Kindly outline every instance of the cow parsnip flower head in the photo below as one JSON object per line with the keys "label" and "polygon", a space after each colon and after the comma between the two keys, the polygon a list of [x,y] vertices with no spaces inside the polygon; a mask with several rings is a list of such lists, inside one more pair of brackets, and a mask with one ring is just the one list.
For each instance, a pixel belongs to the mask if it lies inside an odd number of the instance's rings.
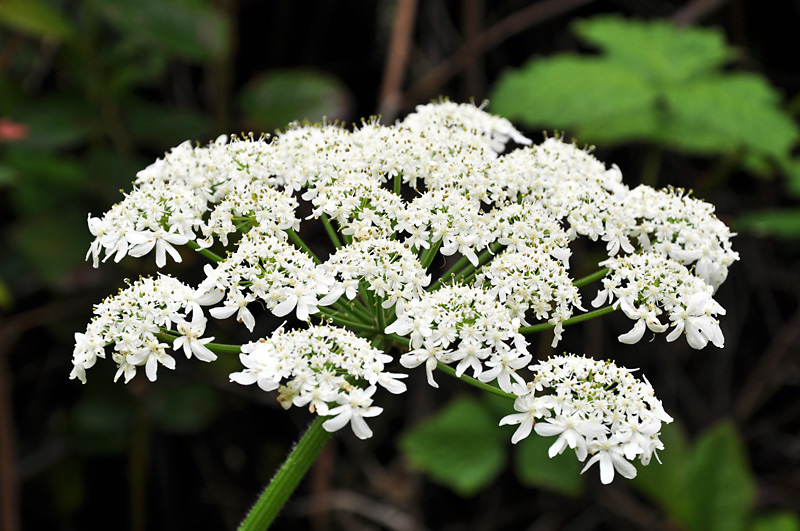
{"label": "cow parsnip flower head", "polygon": [[[628,478],[636,474],[631,459],[646,464],[661,444],[658,438],[661,423],[670,421],[650,387],[614,364],[571,355],[533,364],[526,334],[552,328],[556,345],[570,321],[585,312],[579,286],[570,272],[571,242],[581,237],[603,242],[608,255],[598,276],[602,286],[589,296],[593,306],[621,310],[635,325],[618,339],[624,343],[637,343],[647,331],[667,334],[668,342],[684,337],[693,348],[724,345],[718,316],[726,313],[713,297],[738,255],[731,249],[729,229],[714,216],[714,207],[675,189],[627,188],[618,167],[607,168],[588,151],[555,137],[535,146],[505,120],[472,105],[439,102],[426,105],[391,127],[372,119],[351,131],[334,124],[293,124],[274,137],[220,138],[205,147],[184,142],[138,174],[133,190],[101,217],[88,217],[89,230],[95,237],[87,255],[96,267],[104,260],[153,255],[157,268],[182,260],[183,245],[211,259],[197,287],[165,275],[140,279],[98,305],[85,333],[76,334],[72,376],[86,383],[86,372],[110,348],[118,373],[127,383],[141,366],[150,380],[156,380],[159,365],[175,369],[174,350],[209,363],[222,353],[239,352],[243,370],[230,375],[231,381],[275,392],[283,407],[300,406],[327,418],[323,428],[333,432],[349,424],[360,439],[372,436],[365,419],[379,414],[376,391],[404,392],[401,370],[424,366],[429,384],[437,386],[433,371],[453,364],[456,377],[473,378],[515,399],[516,414],[505,417],[500,424],[519,424],[513,442],[532,433],[558,437],[550,455],[572,448],[587,467],[598,462],[605,483],[617,472]],[[217,345],[206,330],[217,319],[235,318],[252,334],[260,318],[259,307],[292,323],[240,347]],[[306,244],[300,236],[315,233],[329,236],[330,247]],[[524,147],[508,151],[509,141]]]}

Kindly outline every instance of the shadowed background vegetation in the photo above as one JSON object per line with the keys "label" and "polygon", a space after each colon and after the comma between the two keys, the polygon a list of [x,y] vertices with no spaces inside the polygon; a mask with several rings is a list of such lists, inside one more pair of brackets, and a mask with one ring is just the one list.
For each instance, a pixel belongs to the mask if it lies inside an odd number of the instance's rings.
{"label": "shadowed background vegetation", "polygon": [[[721,319],[727,347],[693,352],[683,341],[668,344],[661,338],[626,347],[615,340],[630,324],[621,314],[569,328],[559,349],[615,360],[646,375],[677,422],[664,430],[663,465],[639,466],[639,478],[602,487],[594,470],[583,477],[573,456],[547,460],[548,441],[534,436],[514,447],[509,441],[513,428],[496,426],[512,404],[481,396],[463,384],[439,376],[440,390],[429,389],[421,372],[413,371],[406,395],[389,398],[368,442],[343,432],[333,438],[276,525],[280,529],[592,530],[619,529],[800,531],[800,311],[800,163],[797,159],[800,67],[796,54],[800,1],[764,3],[753,0],[485,0],[264,2],[245,0],[0,0],[0,383],[0,529],[234,529],[310,419],[303,411],[282,411],[273,395],[227,383],[238,362],[234,357],[211,364],[184,363],[152,384],[140,376],[127,385],[113,384],[114,364],[98,362],[85,386],[68,378],[74,333],[85,329],[94,304],[124,285],[123,279],[154,273],[153,261],[129,259],[95,269],[83,260],[90,241],[85,215],[99,215],[120,199],[139,170],[185,139],[206,142],[228,132],[270,132],[295,119],[355,121],[379,113],[386,124],[439,95],[462,101],[490,99],[489,111],[508,117],[535,140],[554,130],[594,147],[599,160],[620,166],[627,185],[679,186],[716,205],[718,216],[740,233],[733,243],[742,256],[716,296],[729,313]],[[600,255],[592,248],[580,248],[573,259],[575,278],[592,271]],[[185,251],[183,263],[170,271],[195,282],[201,258]],[[213,334],[228,343],[248,341],[232,323],[218,322]],[[539,357],[551,354],[548,337],[533,344]]]}

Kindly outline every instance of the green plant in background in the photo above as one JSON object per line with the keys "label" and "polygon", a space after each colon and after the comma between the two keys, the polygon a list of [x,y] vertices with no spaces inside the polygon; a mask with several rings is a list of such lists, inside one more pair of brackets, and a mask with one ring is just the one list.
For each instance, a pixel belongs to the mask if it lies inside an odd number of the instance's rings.
{"label": "green plant in background", "polygon": [[[786,169],[792,165],[790,151],[798,139],[798,129],[793,121],[780,107],[781,96],[758,74],[722,70],[736,55],[735,50],[727,46],[721,33],[712,29],[677,28],[667,21],[644,22],[611,17],[600,17],[576,22],[573,27],[578,35],[602,51],[597,56],[563,54],[547,59],[534,60],[517,71],[510,72],[499,81],[492,95],[493,110],[530,126],[568,128],[584,141],[606,146],[633,141],[645,141],[660,147],[675,149],[698,155],[738,155],[751,167],[765,172],[770,164]],[[652,182],[655,176],[644,176]]]}
{"label": "green plant in background", "polygon": [[[424,368],[429,385],[439,387],[433,372],[441,371],[511,401],[499,424],[516,426],[511,443],[525,441],[532,434],[555,438],[545,452],[552,458],[572,449],[584,473],[596,463],[604,485],[616,476],[637,477],[634,461],[646,466],[664,447],[659,437],[662,424],[672,422],[648,382],[615,363],[567,354],[533,362],[526,336],[552,330],[556,346],[567,326],[620,309],[634,324],[618,341],[633,345],[649,333],[667,333],[667,342],[684,338],[694,349],[725,345],[717,316],[726,312],[713,298],[738,256],[731,248],[728,228],[714,216],[712,206],[673,189],[627,188],[617,167],[608,169],[588,153],[556,138],[500,156],[509,141],[532,144],[506,121],[473,106],[444,102],[422,106],[391,128],[370,120],[351,133],[336,124],[294,125],[272,139],[220,139],[204,147],[183,143],[139,173],[133,190],[101,217],[89,217],[88,226],[95,238],[87,256],[95,263],[154,254],[157,268],[184,260],[178,247],[187,245],[209,260],[196,287],[166,275],[140,278],[96,306],[85,333],[76,333],[71,377],[87,382],[87,371],[109,354],[117,368],[115,378],[130,382],[141,368],[152,382],[160,370],[177,368],[174,352],[209,363],[237,353],[243,369],[229,374],[232,382],[276,392],[283,408],[303,407],[318,415],[240,527],[260,530],[271,524],[332,433],[349,425],[359,439],[373,437],[367,421],[384,411],[376,403],[376,392],[405,393],[404,374],[395,372],[394,355],[403,369]],[[413,460],[463,494],[473,493],[494,476],[505,461],[497,417],[475,401],[461,401],[403,438],[402,444]],[[524,481],[573,493],[578,490],[576,462],[543,465],[530,452],[547,447],[541,443],[517,451]],[[275,318],[295,318],[264,337],[239,345],[219,344],[208,334],[209,320],[234,318],[252,333],[262,316],[253,303],[261,303]],[[570,243],[580,237],[602,241],[608,254],[594,273],[575,281],[570,274]],[[329,238],[327,258],[300,237],[309,231],[297,215],[302,201]],[[602,281],[591,301],[594,311],[585,312],[579,287]],[[548,472],[573,472],[570,478],[550,479]]]}
{"label": "green plant in background", "polygon": [[[0,144],[0,186],[10,191],[10,200],[16,219],[11,244],[17,252],[3,258],[2,277],[17,277],[30,270],[47,287],[64,290],[83,259],[85,212],[109,201],[147,159],[140,154],[151,150],[158,152],[189,138],[205,138],[232,128],[236,114],[244,127],[267,131],[285,125],[287,112],[294,119],[346,118],[351,95],[336,77],[309,69],[264,71],[244,85],[240,94],[233,94],[231,66],[232,41],[230,15],[211,0],[108,0],[79,2],[72,11],[62,10],[43,0],[8,0],[0,10],[0,24],[19,33],[0,35],[6,57],[6,72],[0,72],[0,117],[8,117],[28,128],[24,138]],[[59,71],[58,90],[51,90],[38,68],[50,68],[54,62],[65,63]],[[193,69],[200,69],[203,81],[203,92],[193,87]],[[147,96],[156,92],[176,94],[169,102]],[[42,39],[42,47],[25,39],[22,34]],[[291,91],[284,90],[288,79],[294,85]],[[25,87],[11,80],[25,79]]]}
{"label": "green plant in background", "polygon": [[[790,512],[756,511],[756,480],[749,467],[743,443],[737,429],[728,421],[707,429],[691,446],[679,424],[675,423],[663,426],[660,436],[665,448],[659,453],[660,466],[642,467],[631,483],[633,488],[660,506],[676,527],[693,531],[735,530],[766,531],[800,531],[800,518]],[[401,445],[413,464],[438,481],[467,497],[489,486],[508,463],[508,444],[495,430],[491,430],[492,418],[509,407],[500,400],[457,399],[423,423],[402,434]],[[515,446],[511,467],[521,484],[550,490],[566,496],[578,497],[584,489],[577,462],[565,455],[547,458],[548,440],[541,438],[528,438]]]}
{"label": "green plant in background", "polygon": [[[507,73],[497,84],[491,97],[494,112],[533,127],[568,129],[583,141],[608,146],[635,141],[650,143],[642,180],[652,185],[656,184],[663,149],[672,149],[695,155],[722,157],[716,180],[724,179],[731,170],[740,167],[758,175],[766,176],[778,173],[786,175],[789,192],[800,197],[800,161],[790,153],[800,136],[796,123],[781,105],[781,96],[761,75],[725,69],[726,64],[737,57],[737,51],[727,45],[721,32],[713,29],[679,28],[664,20],[646,22],[615,17],[599,17],[575,22],[572,28],[584,41],[600,50],[598,55],[560,54],[550,58],[533,60],[518,70]],[[736,226],[744,231],[752,229],[793,237],[800,235],[800,211],[786,210],[753,213],[743,217]]]}
{"label": "green plant in background", "polygon": [[[73,309],[89,287],[103,285],[109,278],[85,270],[86,213],[116,202],[119,189],[129,187],[132,176],[158,153],[185,140],[216,136],[218,131],[250,129],[269,130],[287,123],[283,115],[276,115],[276,100],[297,119],[348,118],[350,93],[335,76],[311,69],[259,71],[239,89],[234,84],[232,68],[234,43],[232,2],[205,0],[91,0],[75,2],[40,0],[0,1],[0,193],[4,202],[4,225],[0,240],[7,251],[0,259],[0,313],[5,331],[7,313],[26,310],[32,298],[45,304],[34,316],[49,325],[45,337],[72,337],[64,328],[64,305]],[[131,529],[146,529],[149,518],[146,503],[152,477],[148,477],[154,434],[186,435],[199,433],[220,419],[226,396],[211,387],[173,379],[141,396],[134,390],[121,395],[97,384],[77,401],[61,401],[41,420],[41,439],[80,449],[50,464],[20,484],[29,489],[45,488],[52,499],[53,519],[63,523],[78,516],[92,494],[87,481],[93,465],[108,456],[126,455],[134,472],[126,477],[130,496]],[[118,267],[133,278],[142,273],[142,264],[127,262]],[[22,376],[13,389],[27,389],[31,382]],[[284,91],[285,79],[291,79],[296,90]],[[35,365],[36,355],[25,359]]]}
{"label": "green plant in background", "polygon": [[[13,289],[4,291],[3,275],[12,287],[36,285],[16,279],[33,277],[50,289],[75,288],[73,273],[84,258],[85,214],[116,201],[116,193],[144,163],[141,151],[160,151],[187,138],[206,138],[231,129],[272,130],[295,118],[345,117],[349,93],[335,77],[315,71],[278,70],[259,73],[235,94],[231,85],[231,28],[222,3],[200,0],[170,2],[113,0],[84,2],[66,16],[39,0],[6,0],[0,10],[0,25],[44,39],[35,45],[0,33],[0,47],[16,50],[5,78],[0,71],[0,121],[6,116],[28,128],[26,138],[0,143],[0,187],[9,192],[14,218],[8,252],[0,262],[0,308],[13,306]],[[550,76],[562,85],[539,96],[554,99],[581,87],[575,98],[556,99],[545,113],[564,105],[564,116],[529,124],[575,130],[582,141],[611,144],[644,138],[658,146],[649,148],[647,178],[654,184],[662,147],[721,158],[719,179],[738,164],[759,174],[782,170],[794,191],[800,190],[799,165],[788,155],[797,131],[778,106],[779,97],[758,76],[728,73],[720,67],[736,55],[714,32],[671,28],[632,30],[633,23],[600,22],[584,38],[606,50],[601,58],[579,57],[574,62],[610,61],[608,77],[589,67],[576,74],[569,65]],[[511,409],[515,401],[493,395],[484,400],[460,400],[399,437],[401,447],[417,467],[465,497],[484,489],[509,462],[521,483],[572,495],[582,493],[581,463],[568,453],[547,457],[555,437],[526,437],[509,446],[510,429],[495,426],[501,417],[513,424],[524,411]],[[661,506],[677,525],[690,529],[796,530],[800,525],[793,515],[775,513],[753,514],[753,485],[736,432],[728,424],[710,431],[690,447],[674,425],[665,425],[659,436],[666,448],[658,453],[665,466],[640,467],[632,485]],[[82,451],[101,454],[130,450],[131,470],[146,470],[148,422],[167,432],[189,434],[208,426],[221,413],[221,392],[211,386],[160,381],[143,395],[139,386],[123,396],[94,379],[75,410],[74,422]],[[319,306],[317,317],[351,329],[359,337],[375,340],[398,313],[377,311],[377,296],[366,306],[368,317],[354,315],[372,289],[358,284],[356,302],[340,300],[331,307]],[[188,307],[177,311],[184,318],[166,324],[175,329],[157,336],[154,361],[123,348],[113,354],[125,378],[138,367],[148,375],[169,365],[178,330],[193,335],[200,329]],[[78,460],[72,460],[51,473],[57,507],[65,514],[79,505],[90,503],[80,487],[83,472]],[[509,264],[487,251],[473,253],[480,266],[474,269],[468,257],[450,267],[459,283],[486,286],[502,277]],[[794,237],[800,230],[797,213],[781,211],[739,220],[737,227],[753,227]],[[145,529],[146,483],[140,474],[130,475],[132,529]],[[251,378],[230,354],[240,347],[205,343],[219,358],[211,369]],[[205,312],[216,318],[224,313],[248,323],[247,307],[262,322],[254,303],[246,298]],[[349,235],[334,231],[359,220],[369,226],[378,209],[361,205],[346,223],[322,222],[342,244]],[[606,270],[572,284],[618,281],[618,292],[631,283],[618,275],[623,268],[643,276],[642,268],[616,262],[616,279]],[[373,343],[378,350],[394,347],[393,354],[409,353],[412,339],[397,333]],[[126,242],[144,254],[148,245],[166,260],[173,244],[148,237]],[[50,61],[64,63],[57,71],[58,91],[49,90],[35,67]],[[660,323],[638,318],[628,340],[670,324],[673,336],[680,320]],[[317,451],[328,435],[319,419],[301,453]],[[230,243],[255,226],[253,212],[236,218]],[[625,255],[625,239],[614,240],[612,227],[604,226],[595,236]],[[744,134],[740,124],[761,125],[774,125],[755,140]],[[418,258],[427,256],[420,236],[398,230],[397,240],[417,241]],[[545,321],[531,326],[521,322],[520,333],[529,334],[557,326]],[[563,224],[577,223],[586,212],[559,211]],[[456,372],[444,362],[462,363],[437,352],[437,370]],[[212,264],[234,245],[217,245],[216,253],[203,251]],[[477,386],[486,383],[467,377],[478,370],[465,361],[461,377]],[[141,266],[126,259],[120,266],[137,277]],[[310,401],[317,413],[342,405]],[[286,498],[269,498],[273,505],[258,505],[274,513]],[[721,341],[707,325],[699,340]],[[597,83],[599,98],[593,98],[581,83]],[[154,93],[175,95],[166,104],[151,98]],[[201,76],[202,91],[195,91],[189,76]],[[627,125],[609,110],[616,109],[633,120]],[[751,107],[738,108],[736,100],[747,95]],[[638,43],[632,57],[621,41]],[[581,321],[586,313],[566,318],[564,325]],[[693,258],[676,253],[671,258],[688,264]],[[191,252],[179,251],[189,265],[196,261]],[[467,256],[475,241],[455,250]],[[666,41],[694,35],[680,46]],[[504,97],[498,93],[493,100],[499,111]],[[591,237],[591,227],[582,226],[580,235]],[[427,291],[441,290],[443,282],[434,282]],[[687,62],[671,72],[670,61]],[[264,516],[256,508],[250,524]],[[257,344],[246,359],[256,361]],[[289,483],[299,481],[301,475],[290,473]],[[576,76],[565,87],[563,75]],[[482,375],[491,374],[482,359]],[[638,253],[642,243],[630,238]],[[721,105],[704,105],[719,97]],[[612,127],[604,131],[603,115]],[[401,186],[406,198],[410,182]],[[563,256],[551,258],[567,265]]]}
{"label": "green plant in background", "polygon": [[[608,16],[574,22],[573,29],[583,40],[601,50],[597,55],[562,54],[546,59],[534,59],[518,70],[509,72],[498,82],[491,97],[494,111],[532,127],[566,128],[582,139],[605,147],[632,142],[650,143],[642,181],[656,183],[663,149],[671,149],[696,155],[721,157],[717,179],[723,179],[738,166],[761,176],[786,175],[788,192],[800,197],[800,165],[791,152],[799,137],[796,123],[781,105],[781,97],[760,75],[723,69],[738,53],[727,46],[721,33],[713,29],[678,28],[666,21],[645,22]],[[800,530],[800,521],[795,514],[755,512],[755,480],[747,466],[742,444],[733,424],[723,424],[703,434],[691,448],[677,426],[667,426],[662,433],[666,448],[660,455],[666,466],[646,468],[633,482],[633,486],[661,505],[677,525],[690,530],[721,529]],[[737,218],[735,228],[790,238],[800,237],[800,210],[755,211]],[[412,459],[426,469],[426,448],[412,445]],[[513,465],[518,477],[524,482],[527,467],[519,459]],[[555,476],[546,478],[541,485],[565,493],[571,492],[550,483]],[[446,475],[439,477],[446,485],[455,483],[457,479]],[[427,428],[438,425],[438,418],[431,419]],[[413,430],[408,436],[413,441],[416,434]]]}

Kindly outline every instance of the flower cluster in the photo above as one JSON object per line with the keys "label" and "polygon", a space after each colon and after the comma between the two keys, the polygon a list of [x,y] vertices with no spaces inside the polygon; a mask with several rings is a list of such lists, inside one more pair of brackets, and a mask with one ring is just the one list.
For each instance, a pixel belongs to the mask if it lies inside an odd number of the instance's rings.
{"label": "flower cluster", "polygon": [[[621,307],[625,315],[636,322],[632,330],[618,337],[620,342],[631,344],[639,341],[647,329],[655,333],[665,332],[670,324],[674,327],[666,339],[672,342],[684,334],[690,346],[697,349],[703,348],[710,342],[720,348],[724,346],[724,338],[716,316],[725,314],[724,308],[712,298],[713,288],[697,277],[692,275],[685,267],[660,254],[644,254],[611,259],[604,262],[610,269],[609,275],[601,281],[604,285],[591,305],[598,307],[609,301]],[[659,317],[662,313],[668,316],[670,323],[663,323]]]}
{"label": "flower cluster", "polygon": [[[514,393],[518,396],[513,407],[519,412],[502,418],[499,425],[519,425],[511,440],[515,444],[529,435],[533,429],[539,436],[558,437],[548,451],[550,457],[561,454],[568,446],[582,463],[591,455],[582,472],[599,462],[601,480],[605,485],[612,481],[615,471],[629,479],[636,476],[636,468],[629,462],[638,458],[643,465],[647,465],[656,451],[664,447],[658,436],[663,422],[669,423],[673,420],[664,410],[649,382],[636,379],[630,370],[616,366],[613,362],[603,362],[573,355],[565,355],[551,358],[530,367],[534,374],[534,380],[522,385],[514,385]],[[545,419],[537,423],[535,419]]]}
{"label": "flower cluster", "polygon": [[373,406],[372,396],[379,385],[394,394],[403,393],[407,387],[400,380],[408,375],[387,372],[384,365],[392,361],[392,357],[371,346],[369,342],[344,329],[323,325],[287,332],[280,327],[269,338],[244,344],[240,358],[245,370],[229,375],[232,381],[245,385],[256,383],[264,391],[279,390],[278,400],[284,408],[308,406],[311,412],[330,417],[322,426],[328,431],[337,431],[349,423],[357,436],[362,439],[371,438],[372,432],[363,419],[381,414],[382,408]]}
{"label": "flower cluster", "polygon": [[235,251],[218,263],[216,267],[206,266],[206,279],[198,286],[201,291],[227,293],[223,308],[212,308],[210,312],[216,318],[227,318],[236,313],[237,319],[245,324],[251,332],[256,322],[246,306],[258,298],[275,316],[282,317],[294,311],[298,319],[305,320],[318,311],[319,297],[328,293],[328,288],[333,282],[333,278],[316,265],[312,258],[282,239],[252,229],[242,237]]}
{"label": "flower cluster", "polygon": [[531,356],[527,351],[527,340],[518,332],[520,321],[510,315],[509,309],[497,302],[490,292],[470,286],[447,285],[408,304],[397,306],[398,319],[386,328],[386,333],[410,336],[411,350],[400,358],[400,363],[407,368],[412,368],[425,364],[429,384],[438,388],[432,373],[438,362],[447,364],[457,362],[456,373],[460,377],[468,368],[472,368],[472,376],[482,381],[497,381],[502,390],[511,391],[512,380],[519,382],[523,381],[516,371],[530,362]]}
{"label": "flower cluster", "polygon": [[[205,334],[208,317],[237,319],[252,333],[257,327],[256,304],[278,317],[296,318],[291,332],[280,328],[268,337],[241,346],[243,371],[231,374],[232,381],[277,391],[281,404],[303,406],[328,417],[324,427],[333,431],[349,424],[359,438],[372,434],[364,419],[381,413],[372,398],[378,385],[396,394],[405,390],[399,375],[386,371],[392,346],[407,347],[397,361],[407,369],[424,366],[429,384],[436,386],[433,371],[442,364],[453,364],[458,377],[467,375],[516,395],[518,414],[503,421],[521,424],[514,441],[531,432],[534,418],[547,418],[535,428],[546,436],[570,422],[582,428],[563,428],[553,453],[571,446],[588,465],[599,461],[604,482],[616,470],[626,477],[633,473],[623,462],[638,457],[645,464],[659,446],[657,425],[668,418],[648,387],[613,365],[570,356],[532,365],[526,333],[534,329],[553,328],[555,346],[575,312],[586,310],[570,270],[571,242],[582,237],[602,243],[608,254],[598,266],[608,269],[592,305],[619,308],[636,324],[618,340],[635,344],[647,332],[668,332],[668,342],[684,336],[691,348],[725,344],[718,318],[725,310],[712,298],[738,256],[730,246],[731,231],[715,216],[713,207],[676,189],[627,188],[618,167],[608,168],[588,151],[554,137],[535,146],[508,122],[474,106],[441,102],[424,105],[391,127],[370,119],[352,131],[335,124],[293,124],[273,137],[220,138],[205,147],[184,142],[138,174],[133,191],[101,217],[89,217],[91,262],[153,254],[158,268],[183,259],[178,246],[186,245],[212,260],[196,288],[166,276],[142,279],[97,306],[86,333],[76,334],[72,376],[85,381],[85,372],[111,345],[118,375],[129,381],[141,365],[153,381],[159,364],[174,368],[170,348],[208,361],[237,347],[215,345]],[[327,234],[329,242],[306,244],[300,235]],[[508,151],[509,141],[524,147]]]}
{"label": "flower cluster", "polygon": [[[126,384],[135,375],[137,366],[144,366],[148,380],[155,381],[159,363],[170,369],[175,369],[175,360],[167,352],[166,348],[183,349],[188,359],[193,355],[206,363],[218,357],[205,346],[213,337],[203,338],[207,320],[203,315],[199,303],[204,301],[202,297],[197,297],[193,289],[174,278],[162,275],[156,278],[144,278],[130,285],[115,296],[109,297],[94,308],[94,316],[85,333],[75,333],[76,344],[73,355],[73,369],[70,377],[86,382],[85,371],[96,363],[97,358],[104,358],[106,345],[113,344],[112,357],[118,368],[114,381],[124,374]],[[169,331],[180,335],[176,337],[168,336]],[[191,311],[191,321],[186,321]],[[172,345],[163,341],[171,341]]]}
{"label": "flower cluster", "polygon": [[392,308],[398,300],[408,301],[417,299],[424,294],[424,289],[430,282],[430,277],[421,266],[416,255],[407,247],[395,241],[386,239],[372,239],[356,242],[339,250],[322,266],[335,278],[335,282],[330,288],[330,294],[321,302],[328,304],[335,302],[342,294],[352,301],[358,295],[361,282],[365,282],[368,290],[384,301],[380,304],[384,308]]}

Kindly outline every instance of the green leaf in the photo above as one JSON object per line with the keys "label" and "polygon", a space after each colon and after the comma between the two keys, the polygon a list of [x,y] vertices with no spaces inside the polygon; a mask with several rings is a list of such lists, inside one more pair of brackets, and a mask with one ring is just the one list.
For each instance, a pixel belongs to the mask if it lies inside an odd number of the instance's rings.
{"label": "green leaf", "polygon": [[800,531],[800,518],[795,514],[787,512],[775,512],[759,515],[750,526],[749,531]]}
{"label": "green leaf", "polygon": [[521,121],[530,127],[568,129],[585,142],[610,145],[639,139],[701,155],[724,154],[745,151],[741,159],[780,162],[787,159],[800,134],[794,120],[780,108],[781,96],[760,76],[743,73],[726,74],[719,68],[734,52],[725,46],[722,34],[711,30],[677,29],[664,22],[644,22],[602,17],[576,23],[576,30],[585,38],[601,47],[603,55],[579,57],[566,54],[533,62],[502,77],[491,95],[494,112]]}
{"label": "green leaf", "polygon": [[331,121],[347,119],[350,109],[351,95],[342,82],[335,76],[322,72],[303,69],[271,70],[251,80],[241,91],[239,102],[246,124],[255,130],[269,131],[284,127],[289,122],[306,119],[312,122],[318,122],[325,118]]}
{"label": "green leaf", "polygon": [[401,435],[400,446],[414,465],[431,476],[435,480],[449,487],[462,496],[472,496],[490,483],[503,468],[506,462],[505,435],[498,429],[496,421],[481,402],[472,398],[465,398],[452,402],[440,412]]}
{"label": "green leaf", "polygon": [[753,508],[755,499],[755,481],[749,468],[743,444],[738,433],[732,423],[725,422],[707,431],[697,442],[688,461],[683,492],[689,507],[687,522],[689,529],[696,531],[734,531],[746,529],[748,519]]}
{"label": "green leaf", "polygon": [[208,1],[202,0],[173,0],[166,2],[162,0],[105,0],[102,5],[102,14],[110,21],[126,34],[126,38],[141,45],[194,61],[205,61],[224,56],[231,45],[229,31],[223,14]]}
{"label": "green leaf", "polygon": [[799,136],[795,122],[779,108],[780,96],[761,76],[745,73],[720,75],[670,88],[665,93],[668,109],[667,118],[662,125],[656,138],[667,144],[696,153],[720,153],[743,147],[779,158],[786,155]]}
{"label": "green leaf", "polygon": [[[586,136],[603,135],[611,141],[619,141],[643,134],[648,134],[657,127],[655,109],[658,93],[644,78],[622,65],[606,60],[565,55],[542,61],[532,61],[518,71],[509,73],[502,77],[492,95],[492,111],[512,119],[518,119],[533,127],[575,128],[579,131],[586,128],[593,132],[581,134],[582,140],[590,140]],[[603,133],[604,127],[611,127],[612,133]]]}
{"label": "green leaf", "polygon": [[678,28],[666,20],[642,21],[628,20],[613,16],[604,16],[575,22],[573,30],[585,40],[599,47],[613,60],[629,67],[655,83],[686,80],[705,73],[722,65],[735,55],[727,46],[723,36],[719,31],[699,28]]}
{"label": "green leaf", "polygon": [[68,20],[55,8],[48,3],[41,0],[0,0],[0,23],[10,27],[15,30],[32,35],[59,40],[67,40],[75,33]]}
{"label": "green leaf", "polygon": [[664,450],[658,452],[659,463],[654,457],[647,466],[637,466],[638,472],[636,478],[630,481],[632,486],[664,508],[674,521],[686,521],[690,510],[687,499],[684,495],[684,486],[689,450],[684,431],[677,423],[663,425],[660,438],[664,445]]}
{"label": "green leaf", "polygon": [[793,210],[768,210],[753,212],[742,216],[737,219],[733,225],[735,230],[745,232],[750,232],[762,235],[773,235],[791,239],[800,237],[800,209]]}
{"label": "green leaf", "polygon": [[568,449],[563,453],[552,458],[548,458],[548,450],[555,438],[543,437],[533,433],[528,437],[516,444],[516,456],[514,469],[520,481],[523,485],[534,487],[543,487],[568,496],[578,496],[581,492],[583,485],[582,476],[580,475],[581,465],[573,451]]}

